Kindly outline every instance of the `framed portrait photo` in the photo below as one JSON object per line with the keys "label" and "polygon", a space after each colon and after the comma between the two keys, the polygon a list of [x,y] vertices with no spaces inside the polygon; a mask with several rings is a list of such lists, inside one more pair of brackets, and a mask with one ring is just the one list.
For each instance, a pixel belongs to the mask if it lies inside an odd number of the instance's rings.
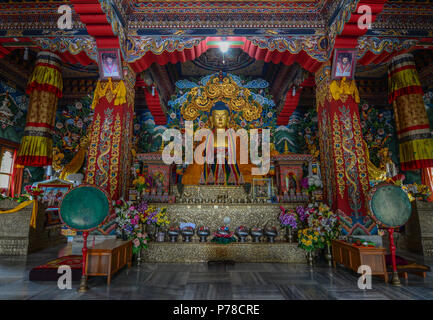
{"label": "framed portrait photo", "polygon": [[122,80],[123,76],[122,67],[121,68],[120,49],[99,49],[98,52],[98,61],[100,77],[101,80],[107,80],[109,77],[113,80]]}
{"label": "framed portrait photo", "polygon": [[270,199],[272,196],[272,179],[270,178],[253,178],[253,185],[252,192],[253,198],[260,199]]}
{"label": "framed portrait photo", "polygon": [[347,79],[353,79],[356,65],[356,50],[352,49],[335,49],[334,57],[332,67],[331,79],[341,79],[345,77]]}

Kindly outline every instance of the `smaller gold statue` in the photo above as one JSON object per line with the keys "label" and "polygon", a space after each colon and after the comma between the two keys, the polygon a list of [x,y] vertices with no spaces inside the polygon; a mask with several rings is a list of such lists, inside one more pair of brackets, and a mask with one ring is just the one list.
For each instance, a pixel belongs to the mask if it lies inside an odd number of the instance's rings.
{"label": "smaller gold statue", "polygon": [[365,150],[366,154],[368,171],[369,175],[369,179],[372,181],[385,181],[387,177],[386,176],[386,171],[381,168],[377,168],[370,160],[370,157],[368,147],[364,139],[364,142]]}

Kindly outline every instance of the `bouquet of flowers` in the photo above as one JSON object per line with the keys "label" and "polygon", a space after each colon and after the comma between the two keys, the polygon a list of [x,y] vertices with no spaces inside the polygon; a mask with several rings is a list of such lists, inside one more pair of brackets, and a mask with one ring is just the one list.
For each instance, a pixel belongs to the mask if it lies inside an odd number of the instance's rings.
{"label": "bouquet of flowers", "polygon": [[301,180],[301,188],[305,190],[309,193],[310,193],[322,187],[323,186],[321,180],[316,176],[312,176],[310,177],[306,177],[302,179]]}
{"label": "bouquet of flowers", "polygon": [[138,253],[141,249],[147,249],[147,243],[148,239],[147,234],[142,231],[143,227],[142,223],[143,217],[143,213],[139,212],[136,207],[129,202],[122,200],[117,200],[114,205],[114,209],[117,216],[116,220],[115,220],[118,226],[116,232],[120,237],[128,239],[132,239],[133,245],[133,252],[134,254]]}
{"label": "bouquet of flowers", "polygon": [[117,234],[123,237],[126,235],[127,238],[131,238],[134,233],[136,229],[141,229],[140,220],[141,222],[141,214],[137,211],[135,206],[131,205],[131,203],[122,200],[118,200],[114,208],[116,215],[117,215],[116,222],[118,226],[117,230]]}
{"label": "bouquet of flowers", "polygon": [[328,206],[324,204],[320,204],[315,217],[317,226],[317,230],[324,238],[327,245],[330,245],[332,240],[338,238],[340,234],[339,218],[336,214],[332,212]]}
{"label": "bouquet of flowers", "polygon": [[133,239],[133,254],[136,254],[143,249],[147,249],[148,247],[148,239],[149,239],[146,233],[142,232],[137,232],[139,233],[135,233]]}
{"label": "bouquet of flowers", "polygon": [[285,210],[284,208],[280,206],[280,213],[279,217],[280,223],[282,227],[296,229],[298,225],[297,223],[297,219],[295,211],[293,209],[289,210]]}
{"label": "bouquet of flowers", "polygon": [[133,180],[133,184],[136,190],[140,193],[144,190],[148,190],[150,187],[150,182],[148,178],[147,180],[143,174],[138,174],[138,176],[137,178]]}
{"label": "bouquet of flowers", "polygon": [[167,209],[166,207],[160,208],[155,208],[151,206],[148,206],[144,211],[144,215],[142,219],[143,223],[150,225],[152,224],[158,227],[166,227],[171,223],[168,219],[167,213]]}
{"label": "bouquet of flowers", "polygon": [[298,246],[307,251],[312,251],[316,249],[323,248],[324,248],[325,239],[321,236],[320,235],[318,231],[312,228],[304,228],[306,229],[299,230],[298,233]]}
{"label": "bouquet of flowers", "polygon": [[25,190],[27,194],[31,197],[35,198],[36,199],[43,194],[44,191],[41,189],[37,187],[34,187],[30,185],[26,185],[28,186],[25,186]]}
{"label": "bouquet of flowers", "polygon": [[309,217],[314,211],[313,207],[307,207],[299,206],[296,208],[297,220],[297,228],[299,229],[306,228],[308,225],[308,219]]}
{"label": "bouquet of flowers", "polygon": [[[332,240],[337,238],[340,234],[340,228],[339,219],[337,215],[331,211],[327,205],[314,203],[315,204],[310,204],[306,207],[300,207],[296,208],[298,215],[298,224],[303,227],[298,229],[300,229],[298,234],[302,233],[304,235],[302,238],[298,238],[299,245],[303,248],[309,248],[314,247],[314,249],[323,248],[324,243],[330,245]],[[306,235],[312,235],[313,234],[313,240]],[[315,235],[320,241],[318,242],[314,239]],[[312,242],[307,245],[308,239],[313,241]]]}

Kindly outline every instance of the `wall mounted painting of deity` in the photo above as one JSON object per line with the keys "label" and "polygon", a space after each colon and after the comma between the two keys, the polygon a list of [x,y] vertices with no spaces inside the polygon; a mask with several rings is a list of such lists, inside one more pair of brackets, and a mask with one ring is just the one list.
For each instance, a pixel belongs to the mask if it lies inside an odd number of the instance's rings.
{"label": "wall mounted painting of deity", "polygon": [[120,53],[119,49],[102,49],[98,51],[98,61],[100,77],[101,80],[108,80],[109,77],[113,80],[122,80],[122,73]]}
{"label": "wall mounted painting of deity", "polygon": [[253,185],[252,192],[253,198],[260,199],[270,199],[272,196],[272,192],[273,188],[272,183],[272,179],[270,178],[253,178]]}
{"label": "wall mounted painting of deity", "polygon": [[40,183],[36,186],[43,190],[43,194],[41,202],[46,206],[46,216],[47,218],[45,227],[50,227],[62,224],[59,215],[59,208],[61,201],[66,193],[69,191],[73,184],[57,183]]}
{"label": "wall mounted painting of deity", "polygon": [[350,49],[335,49],[334,57],[332,66],[331,79],[335,80],[345,78],[349,80],[354,78],[354,74],[356,65],[356,50]]}

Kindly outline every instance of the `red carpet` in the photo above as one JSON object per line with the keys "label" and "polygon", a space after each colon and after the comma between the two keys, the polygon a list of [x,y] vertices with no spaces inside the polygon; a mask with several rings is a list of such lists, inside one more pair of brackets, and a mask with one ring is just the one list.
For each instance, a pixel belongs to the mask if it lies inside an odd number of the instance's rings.
{"label": "red carpet", "polygon": [[34,268],[30,271],[29,278],[30,281],[57,281],[60,276],[65,273],[57,273],[59,267],[63,265],[67,265],[71,267],[72,273],[72,281],[78,281],[81,279],[82,269],[82,255],[69,255],[52,260],[43,265],[38,266]]}

